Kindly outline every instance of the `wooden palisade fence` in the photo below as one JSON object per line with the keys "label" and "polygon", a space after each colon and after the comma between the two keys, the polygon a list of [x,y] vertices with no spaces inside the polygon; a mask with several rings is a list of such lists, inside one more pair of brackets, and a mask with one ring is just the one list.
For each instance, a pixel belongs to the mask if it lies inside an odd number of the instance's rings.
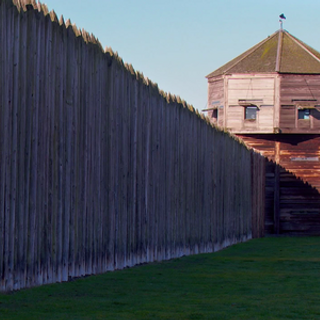
{"label": "wooden palisade fence", "polygon": [[0,269],[0,292],[66,280],[73,277],[104,272],[138,264],[203,252],[212,252],[228,245],[263,235],[263,206],[258,203],[263,200],[264,176],[258,173],[265,160],[226,134],[212,127],[205,118],[179,98],[162,92],[157,86],[127,65],[109,49],[104,51],[95,37],[56,17],[54,12],[48,13],[46,6],[23,0],[0,0]]}

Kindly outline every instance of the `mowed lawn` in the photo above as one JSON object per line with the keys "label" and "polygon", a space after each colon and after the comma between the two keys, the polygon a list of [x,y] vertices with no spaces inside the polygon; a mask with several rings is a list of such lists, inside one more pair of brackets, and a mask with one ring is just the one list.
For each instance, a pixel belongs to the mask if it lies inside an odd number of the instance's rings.
{"label": "mowed lawn", "polygon": [[6,295],[0,293],[0,319],[138,319],[308,319],[320,319],[320,237],[281,237],[258,239],[232,246],[222,251],[211,254],[203,254],[147,265],[138,266],[133,268],[80,279],[67,283],[56,284],[24,290]]}

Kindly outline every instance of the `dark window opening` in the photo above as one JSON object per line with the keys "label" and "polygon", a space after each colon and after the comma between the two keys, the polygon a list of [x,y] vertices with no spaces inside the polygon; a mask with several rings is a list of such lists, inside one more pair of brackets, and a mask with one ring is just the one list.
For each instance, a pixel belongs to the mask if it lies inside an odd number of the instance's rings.
{"label": "dark window opening", "polygon": [[215,118],[213,119],[218,120],[218,109],[214,109],[212,113],[212,118]]}
{"label": "dark window opening", "polygon": [[259,109],[255,106],[248,106],[246,107],[245,108],[245,119],[248,120],[256,120],[257,118],[257,109]]}
{"label": "dark window opening", "polygon": [[303,110],[298,110],[298,119],[306,119],[304,120],[310,119],[310,110],[308,109],[301,109]]}

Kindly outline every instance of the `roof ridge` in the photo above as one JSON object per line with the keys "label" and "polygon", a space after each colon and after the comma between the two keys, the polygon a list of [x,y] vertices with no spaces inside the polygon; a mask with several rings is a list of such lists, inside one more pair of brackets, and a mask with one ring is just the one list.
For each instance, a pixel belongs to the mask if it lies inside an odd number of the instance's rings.
{"label": "roof ridge", "polygon": [[280,68],[281,58],[282,42],[283,38],[283,29],[280,29],[279,31],[277,47],[277,51],[276,60],[275,71],[278,72],[279,72]]}
{"label": "roof ridge", "polygon": [[305,44],[298,39],[291,35],[289,32],[285,31],[286,34],[297,44],[310,55],[316,60],[319,62],[320,62],[320,59],[307,48]]}

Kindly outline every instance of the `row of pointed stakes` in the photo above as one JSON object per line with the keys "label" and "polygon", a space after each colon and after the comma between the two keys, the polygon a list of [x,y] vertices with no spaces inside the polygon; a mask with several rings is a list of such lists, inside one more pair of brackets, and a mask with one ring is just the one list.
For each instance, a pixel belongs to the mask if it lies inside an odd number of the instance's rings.
{"label": "row of pointed stakes", "polygon": [[[118,52],[114,52],[111,47],[105,47],[105,50],[97,37],[83,29],[82,30],[77,27],[75,23],[71,23],[70,19],[65,20],[61,14],[60,20],[54,10],[49,11],[47,5],[35,0],[6,0],[15,5],[19,12],[23,11],[24,12],[31,10],[36,10],[45,16],[49,15],[52,22],[59,23],[59,25],[67,29],[71,27],[76,37],[82,37],[85,43],[91,43],[97,45],[101,51],[113,57],[117,62],[134,76],[135,76],[138,81],[142,81],[145,85],[150,87],[157,91],[168,103],[177,103],[190,111],[203,120],[217,131],[223,131],[243,145],[245,144],[239,138],[230,135],[230,133],[226,130],[221,129],[217,127],[211,122],[209,117],[200,112],[178,96],[172,94],[159,89],[158,84],[153,82],[148,78],[144,76],[141,72],[135,70],[132,65],[124,62],[122,58],[118,54]],[[0,0],[0,1],[7,1],[5,0]]]}

